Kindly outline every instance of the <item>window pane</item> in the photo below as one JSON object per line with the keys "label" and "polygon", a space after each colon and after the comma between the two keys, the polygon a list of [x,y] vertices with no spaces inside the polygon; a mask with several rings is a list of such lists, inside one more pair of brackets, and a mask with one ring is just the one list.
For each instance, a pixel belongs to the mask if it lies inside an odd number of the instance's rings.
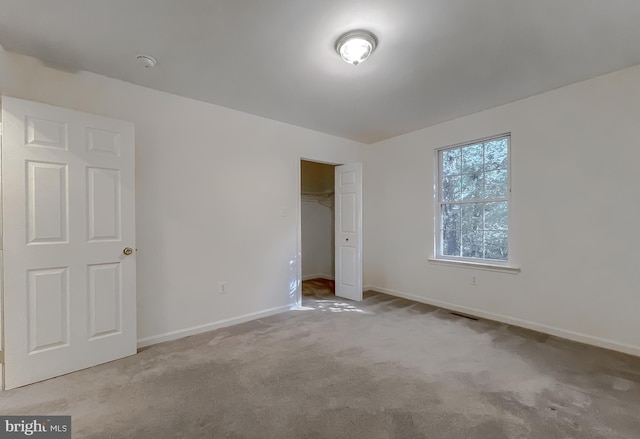
{"label": "window pane", "polygon": [[485,173],[485,187],[484,194],[485,198],[507,198],[507,170],[497,170]]}
{"label": "window pane", "polygon": [[489,230],[507,230],[508,226],[508,211],[507,202],[491,202],[485,204],[484,211],[484,229]]}
{"label": "window pane", "polygon": [[508,210],[509,136],[488,141],[478,141],[462,146],[440,150],[437,157],[439,161],[439,181],[438,194],[440,211],[438,241],[438,253],[445,256],[502,261],[508,260]]}
{"label": "window pane", "polygon": [[485,231],[485,259],[503,260],[507,260],[508,256],[507,231]]}
{"label": "window pane", "polygon": [[485,144],[485,148],[484,167],[485,171],[489,171],[497,169],[507,169],[507,139],[503,137],[503,139],[491,141]]}
{"label": "window pane", "polygon": [[473,203],[471,204],[466,204],[462,205],[462,213],[461,217],[462,221],[462,228],[463,232],[472,231],[477,231],[483,229],[483,203]]}
{"label": "window pane", "polygon": [[461,199],[461,176],[451,176],[449,177],[444,177],[442,181],[442,201],[448,202],[449,201],[457,201]]}
{"label": "window pane", "polygon": [[457,175],[461,174],[461,150],[458,148],[454,149],[442,151],[442,172],[444,176],[451,175]]}
{"label": "window pane", "polygon": [[461,239],[462,243],[462,256],[472,258],[483,258],[483,234],[482,230],[477,232],[464,232]]}
{"label": "window pane", "polygon": [[442,230],[442,255],[447,256],[460,256],[460,234],[458,230],[453,229],[451,230]]}
{"label": "window pane", "polygon": [[483,198],[484,190],[484,176],[480,173],[470,175],[461,175],[461,195],[463,200],[470,200],[479,199]]}
{"label": "window pane", "polygon": [[442,229],[447,230],[460,230],[460,204],[445,204],[441,205],[442,223]]}
{"label": "window pane", "polygon": [[483,148],[482,144],[478,144],[461,148],[462,152],[462,173],[467,174],[480,173],[483,169]]}

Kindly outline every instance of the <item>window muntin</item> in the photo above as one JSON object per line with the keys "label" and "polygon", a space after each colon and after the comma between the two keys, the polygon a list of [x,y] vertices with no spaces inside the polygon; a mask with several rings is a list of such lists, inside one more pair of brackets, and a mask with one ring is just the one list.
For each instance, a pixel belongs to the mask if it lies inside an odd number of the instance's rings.
{"label": "window muntin", "polygon": [[438,222],[436,244],[436,257],[447,259],[459,259],[477,261],[508,262],[509,145],[511,136],[503,135],[483,140],[437,150],[438,164],[437,196]]}

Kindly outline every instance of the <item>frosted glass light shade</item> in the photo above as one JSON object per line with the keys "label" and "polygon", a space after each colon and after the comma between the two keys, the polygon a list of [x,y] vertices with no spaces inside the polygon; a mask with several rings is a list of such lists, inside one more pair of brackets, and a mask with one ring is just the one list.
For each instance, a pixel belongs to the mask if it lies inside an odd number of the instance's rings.
{"label": "frosted glass light shade", "polygon": [[345,34],[339,38],[336,44],[336,50],[345,62],[356,65],[366,60],[375,49],[377,44],[376,36],[366,31],[352,31]]}

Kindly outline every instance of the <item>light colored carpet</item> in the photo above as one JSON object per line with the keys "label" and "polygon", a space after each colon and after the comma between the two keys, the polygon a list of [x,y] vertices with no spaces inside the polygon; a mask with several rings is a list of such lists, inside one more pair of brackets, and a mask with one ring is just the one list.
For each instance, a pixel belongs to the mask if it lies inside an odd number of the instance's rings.
{"label": "light colored carpet", "polygon": [[0,394],[0,414],[72,414],[74,438],[239,438],[247,439],[326,438],[427,438],[431,439],[576,438],[640,438],[640,359],[486,321],[475,321],[453,316],[446,311],[376,293],[368,293],[361,304],[339,299],[329,293],[325,282],[305,282],[304,309],[147,348],[136,356]]}

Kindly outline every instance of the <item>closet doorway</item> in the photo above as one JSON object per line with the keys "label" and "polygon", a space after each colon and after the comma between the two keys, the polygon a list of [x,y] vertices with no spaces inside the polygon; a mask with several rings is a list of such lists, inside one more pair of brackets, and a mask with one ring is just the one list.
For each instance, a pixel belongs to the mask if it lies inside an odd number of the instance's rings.
{"label": "closet doorway", "polygon": [[303,294],[313,294],[314,290],[321,291],[325,294],[335,294],[335,262],[335,165],[304,160],[300,161],[301,199],[300,211],[301,227],[301,245]]}

